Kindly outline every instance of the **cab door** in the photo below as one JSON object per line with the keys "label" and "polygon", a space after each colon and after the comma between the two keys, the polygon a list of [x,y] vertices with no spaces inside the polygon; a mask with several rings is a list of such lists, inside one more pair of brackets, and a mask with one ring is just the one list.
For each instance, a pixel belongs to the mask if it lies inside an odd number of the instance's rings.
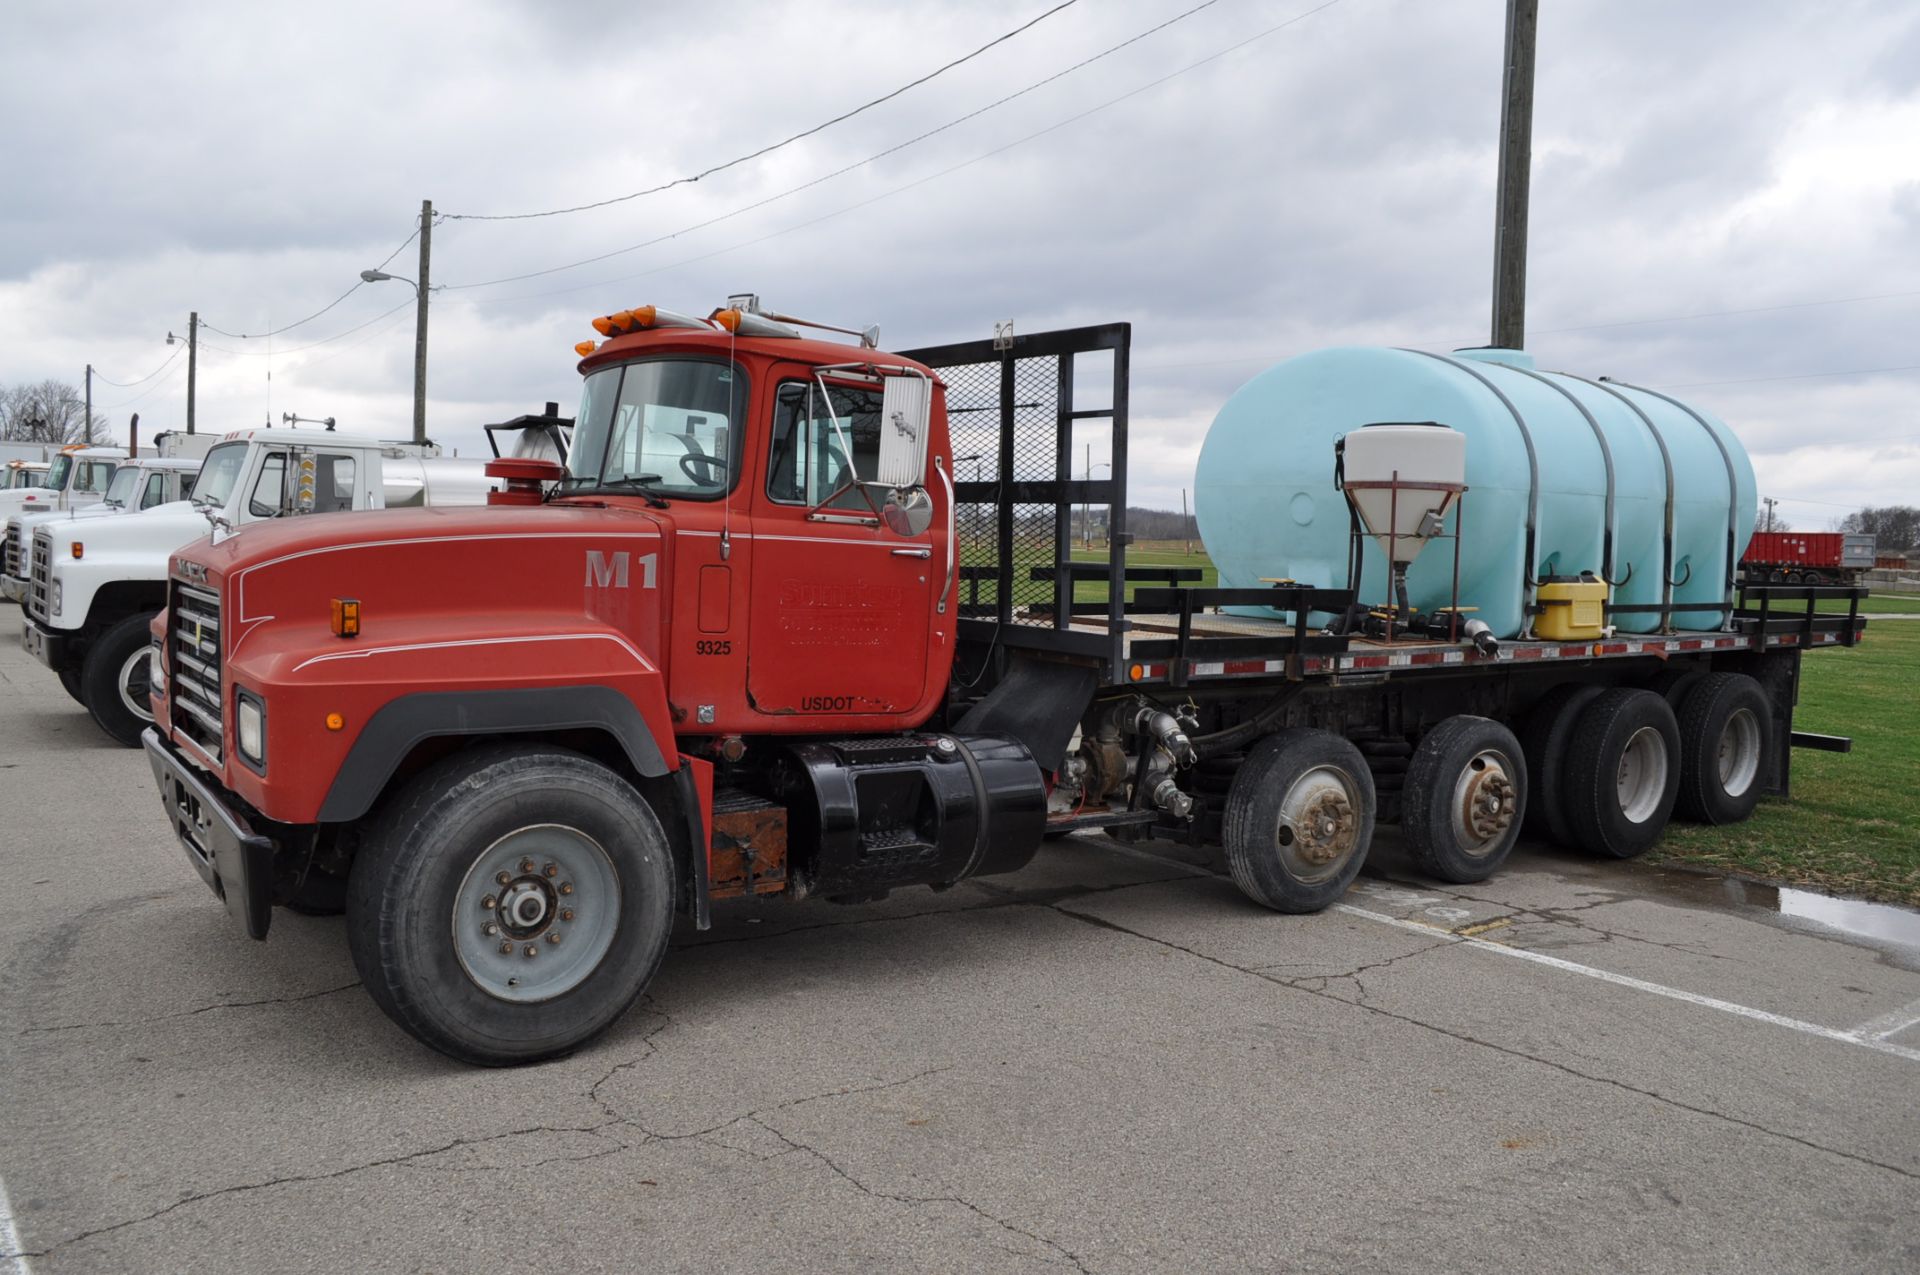
{"label": "cab door", "polygon": [[753,591],[747,676],[750,704],[761,715],[891,716],[912,712],[927,693],[930,616],[937,565],[931,531],[908,537],[881,526],[874,510],[848,478],[875,475],[880,436],[880,387],[816,380],[807,366],[787,365],[778,370],[773,387],[774,418],[754,509]]}

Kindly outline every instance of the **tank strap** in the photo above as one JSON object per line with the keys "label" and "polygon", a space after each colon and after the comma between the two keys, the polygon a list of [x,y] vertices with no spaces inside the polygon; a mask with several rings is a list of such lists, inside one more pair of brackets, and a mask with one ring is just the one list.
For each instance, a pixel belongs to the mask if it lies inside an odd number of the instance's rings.
{"label": "tank strap", "polygon": [[1512,368],[1550,387],[1567,399],[1577,410],[1589,426],[1599,446],[1605,468],[1605,519],[1603,533],[1603,551],[1602,576],[1611,589],[1624,582],[1615,578],[1616,483],[1615,469],[1611,451],[1603,430],[1593,415],[1581,401],[1563,386],[1538,372],[1523,368]]}
{"label": "tank strap", "polygon": [[1662,591],[1661,632],[1670,631],[1672,627],[1675,514],[1676,493],[1674,472],[1670,454],[1661,432],[1648,415],[1635,403],[1603,380],[1591,380],[1568,373],[1559,373],[1604,391],[1625,405],[1645,426],[1658,447],[1662,460],[1666,486],[1665,498],[1661,581]]}
{"label": "tank strap", "polygon": [[1659,391],[1623,382],[1614,382],[1622,387],[1652,396],[1678,409],[1699,424],[1713,441],[1722,459],[1728,482],[1728,520],[1725,589],[1721,609],[1724,613],[1722,628],[1730,626],[1734,612],[1734,595],[1738,566],[1738,537],[1737,478],[1729,450],[1717,430],[1690,406]]}
{"label": "tank strap", "polygon": [[1508,397],[1488,378],[1466,361],[1430,351],[1399,347],[1399,351],[1431,358],[1465,373],[1484,386],[1505,407],[1517,426],[1526,451],[1530,476],[1530,485],[1524,539],[1524,559],[1522,581],[1522,637],[1529,636],[1533,628],[1533,608],[1537,583],[1535,579],[1540,486],[1538,459],[1530,431],[1522,415]]}

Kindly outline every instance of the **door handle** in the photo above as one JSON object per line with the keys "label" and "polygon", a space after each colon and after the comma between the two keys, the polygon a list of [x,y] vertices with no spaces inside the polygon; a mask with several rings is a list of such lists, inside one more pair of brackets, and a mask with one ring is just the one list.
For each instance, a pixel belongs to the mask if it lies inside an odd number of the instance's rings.
{"label": "door handle", "polygon": [[925,559],[929,559],[931,555],[930,548],[921,547],[917,548],[896,548],[891,550],[892,556]]}

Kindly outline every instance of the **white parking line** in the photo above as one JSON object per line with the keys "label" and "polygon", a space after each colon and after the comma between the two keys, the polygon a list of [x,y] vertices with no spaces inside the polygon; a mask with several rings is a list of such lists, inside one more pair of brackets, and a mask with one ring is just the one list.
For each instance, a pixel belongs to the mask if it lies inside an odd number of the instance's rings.
{"label": "white parking line", "polygon": [[1884,1040],[1915,1026],[1920,1026],[1920,999],[1908,1005],[1875,1018],[1850,1029],[1853,1034],[1866,1038]]}
{"label": "white parking line", "polygon": [[30,1264],[22,1252],[23,1246],[14,1220],[10,1199],[3,1179],[0,1179],[0,1275],[32,1275]]}
{"label": "white parking line", "polygon": [[1920,1063],[1920,1050],[1897,1045],[1883,1037],[1893,1032],[1872,1033],[1885,1021],[1893,1021],[1916,1007],[1894,1013],[1850,1031],[1832,1028],[1620,974],[1540,953],[1453,932],[1445,927],[1386,915],[1345,903],[1333,905],[1335,911],[1579,975],[1846,1044],[1863,1047]]}

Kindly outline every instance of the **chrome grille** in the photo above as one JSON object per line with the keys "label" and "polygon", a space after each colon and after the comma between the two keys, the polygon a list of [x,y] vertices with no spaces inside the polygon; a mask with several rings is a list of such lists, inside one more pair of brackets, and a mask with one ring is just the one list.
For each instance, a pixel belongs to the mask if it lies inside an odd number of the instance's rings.
{"label": "chrome grille", "polygon": [[51,552],[51,532],[44,528],[35,531],[31,553],[31,574],[29,587],[25,600],[28,614],[45,623],[49,617],[47,598],[49,583]]}
{"label": "chrome grille", "polygon": [[15,578],[25,578],[27,574],[22,561],[20,518],[13,518],[6,524],[4,544],[0,544],[0,570],[7,576]]}
{"label": "chrome grille", "polygon": [[223,684],[221,664],[220,599],[216,592],[174,580],[168,616],[168,649],[171,722],[174,730],[192,741],[215,762],[222,758]]}

